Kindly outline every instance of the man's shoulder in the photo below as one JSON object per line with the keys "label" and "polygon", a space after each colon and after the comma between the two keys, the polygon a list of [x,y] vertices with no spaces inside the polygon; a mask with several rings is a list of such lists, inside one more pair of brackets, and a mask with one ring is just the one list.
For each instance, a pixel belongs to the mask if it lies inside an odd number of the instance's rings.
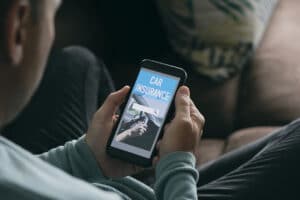
{"label": "man's shoulder", "polygon": [[0,136],[0,189],[1,199],[56,199],[102,199],[120,199],[118,195],[108,192],[102,191],[81,180],[75,178],[67,174],[61,170],[40,159],[36,156],[8,140]]}
{"label": "man's shoulder", "polygon": [[[17,158],[18,157],[24,157],[36,159],[36,157],[32,154],[16,144],[10,141],[2,136],[0,136],[0,155],[2,155],[1,158],[1,163],[4,163],[3,159],[7,159],[11,157]],[[4,156],[5,155],[7,156]]]}

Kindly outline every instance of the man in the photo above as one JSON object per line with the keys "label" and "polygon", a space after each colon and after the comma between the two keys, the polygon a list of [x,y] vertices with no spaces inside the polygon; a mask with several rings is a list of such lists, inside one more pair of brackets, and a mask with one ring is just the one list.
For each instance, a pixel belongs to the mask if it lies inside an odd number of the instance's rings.
{"label": "man", "polygon": [[[191,100],[188,88],[184,86],[178,90],[175,101],[176,107],[175,116],[171,123],[166,126],[164,136],[157,147],[159,153],[153,162],[156,166],[156,182],[154,190],[129,177],[120,178],[134,173],[140,168],[109,157],[105,152],[105,146],[116,117],[115,113],[130,88],[126,86],[120,90],[110,95],[96,113],[86,134],[78,140],[66,143],[64,147],[60,147],[43,154],[38,158],[0,136],[0,199],[198,199],[253,199],[290,199],[299,197],[295,182],[299,180],[300,126],[300,120],[295,122],[279,131],[263,139],[244,148],[228,154],[216,161],[201,167],[198,172],[195,168],[195,152],[198,147],[204,123],[204,119]],[[54,36],[53,24],[55,13],[60,4],[60,0],[0,0],[0,21],[1,25],[0,40],[0,127],[4,127],[16,117],[27,104],[41,80]]]}
{"label": "man", "polygon": [[[140,199],[146,197],[154,199],[155,195],[150,189],[130,178],[125,178],[121,180],[111,181],[104,177],[121,177],[131,174],[138,169],[134,166],[108,157],[105,152],[105,146],[113,125],[117,108],[122,103],[130,88],[127,86],[110,95],[96,114],[87,134],[77,141],[68,143],[63,147],[58,148],[40,156],[46,163],[5,139],[1,137],[0,144],[0,157],[1,161],[0,178],[0,197],[6,199],[121,199]],[[1,31],[0,90],[1,97],[0,104],[0,124],[2,128],[16,117],[28,102],[38,86],[43,74],[48,56],[54,36],[54,21],[55,13],[60,4],[60,0],[2,0],[0,5],[1,11]],[[165,138],[160,142],[159,155],[156,159],[158,163],[158,173],[160,177],[156,192],[157,198],[162,199],[168,194],[168,198],[172,199],[176,196],[196,198],[196,182],[198,173],[195,169],[195,159],[193,155],[200,139],[200,131],[203,125],[203,118],[190,99],[188,87],[181,87],[177,94],[176,101],[177,110],[175,118],[165,131]],[[182,179],[182,184],[174,182],[169,186],[168,182],[172,179]],[[181,142],[182,138],[189,136],[189,140]],[[98,189],[87,182],[96,183]],[[59,168],[54,168],[51,164]],[[173,190],[173,186],[178,190]]]}

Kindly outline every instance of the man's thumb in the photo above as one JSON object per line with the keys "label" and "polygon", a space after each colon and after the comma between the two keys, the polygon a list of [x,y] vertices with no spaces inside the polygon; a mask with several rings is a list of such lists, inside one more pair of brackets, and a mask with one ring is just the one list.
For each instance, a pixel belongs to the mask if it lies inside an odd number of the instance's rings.
{"label": "man's thumb", "polygon": [[176,113],[175,118],[177,117],[182,118],[189,118],[190,116],[190,93],[189,88],[185,86],[182,86],[178,89],[175,100]]}
{"label": "man's thumb", "polygon": [[104,118],[105,117],[110,118],[114,115],[121,104],[122,104],[126,97],[130,89],[130,87],[128,86],[124,86],[123,88],[117,91],[112,93],[107,97],[100,110],[100,111]]}

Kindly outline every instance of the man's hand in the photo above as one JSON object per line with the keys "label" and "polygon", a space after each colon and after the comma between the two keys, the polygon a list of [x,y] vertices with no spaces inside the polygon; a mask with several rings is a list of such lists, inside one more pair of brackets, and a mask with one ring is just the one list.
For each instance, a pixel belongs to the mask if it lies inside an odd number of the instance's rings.
{"label": "man's hand", "polygon": [[136,124],[131,128],[122,132],[123,133],[118,134],[116,138],[114,139],[119,142],[123,141],[128,138],[133,137],[142,136],[147,130],[147,125],[143,122],[139,122]]}
{"label": "man's hand", "polygon": [[[109,95],[100,109],[96,113],[86,136],[86,140],[94,154],[105,176],[110,177],[122,177],[136,173],[141,169],[136,166],[108,156],[105,149],[115,121],[117,117],[115,113],[124,100],[130,88],[127,86],[120,90]],[[172,152],[181,151],[196,153],[200,140],[204,123],[204,119],[190,98],[189,88],[183,86],[177,92],[175,101],[176,111],[175,117],[172,122],[166,125],[164,135],[158,146],[159,154],[156,160]]]}
{"label": "man's hand", "polygon": [[147,124],[146,124],[143,122],[139,122],[133,126],[130,130],[130,135],[128,136],[132,137],[141,136],[147,131]]}
{"label": "man's hand", "polygon": [[86,136],[86,140],[88,145],[89,145],[93,152],[105,176],[110,177],[122,177],[130,175],[137,172],[139,168],[134,165],[127,163],[117,159],[112,158],[108,156],[105,149],[112,130],[114,124],[116,120],[116,112],[119,107],[123,102],[130,89],[127,85],[120,90],[109,95],[101,107],[95,114],[93,120],[89,129]]}
{"label": "man's hand", "polygon": [[190,98],[190,94],[189,89],[185,86],[181,86],[178,91],[175,98],[175,103],[176,111],[174,119],[170,123],[165,126],[164,135],[162,139],[158,144],[158,148],[159,152],[158,156],[154,160],[154,164],[162,157],[170,153],[178,151],[190,152],[196,155],[199,145],[205,121],[204,117],[202,115],[198,110]]}

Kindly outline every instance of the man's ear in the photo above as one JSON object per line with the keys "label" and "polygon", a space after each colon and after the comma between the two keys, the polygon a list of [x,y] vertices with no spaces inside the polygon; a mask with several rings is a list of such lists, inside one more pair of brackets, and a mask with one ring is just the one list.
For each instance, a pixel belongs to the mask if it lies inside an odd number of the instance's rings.
{"label": "man's ear", "polygon": [[24,49],[24,45],[26,40],[27,25],[29,18],[30,6],[28,0],[15,0],[11,7],[10,8],[7,14],[6,21],[4,29],[4,42],[5,40],[4,47],[4,54],[6,54],[7,61],[12,65],[16,66],[20,63],[23,58]]}

